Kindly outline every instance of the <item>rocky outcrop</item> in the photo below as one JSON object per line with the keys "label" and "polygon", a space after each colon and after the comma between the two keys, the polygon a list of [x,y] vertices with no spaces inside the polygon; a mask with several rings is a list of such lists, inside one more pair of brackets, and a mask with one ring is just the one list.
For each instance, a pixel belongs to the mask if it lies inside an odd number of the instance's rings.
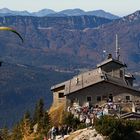
{"label": "rocky outcrop", "polygon": [[70,134],[70,136],[66,136],[65,140],[104,140],[104,137],[99,134],[98,134],[96,130],[91,128],[87,128],[85,129],[81,129],[77,131]]}

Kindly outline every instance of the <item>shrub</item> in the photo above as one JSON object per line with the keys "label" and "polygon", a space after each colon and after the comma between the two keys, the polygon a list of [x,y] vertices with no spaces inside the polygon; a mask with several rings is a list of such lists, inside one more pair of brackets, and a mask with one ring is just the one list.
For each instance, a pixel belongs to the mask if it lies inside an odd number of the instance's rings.
{"label": "shrub", "polygon": [[69,113],[68,113],[64,115],[63,118],[63,124],[65,124],[69,126],[75,130],[77,129],[80,124],[80,122],[78,118],[75,118],[73,114]]}
{"label": "shrub", "polygon": [[108,136],[108,139],[113,140],[131,140],[133,137],[133,140],[134,140],[135,132],[136,128],[140,127],[139,125],[138,127],[139,122],[128,121],[119,119],[115,119],[114,117],[104,116],[102,117],[96,121],[95,125],[95,129],[100,133],[105,136]]}
{"label": "shrub", "polygon": [[86,128],[86,124],[84,123],[80,123],[77,127],[77,129],[82,129]]}

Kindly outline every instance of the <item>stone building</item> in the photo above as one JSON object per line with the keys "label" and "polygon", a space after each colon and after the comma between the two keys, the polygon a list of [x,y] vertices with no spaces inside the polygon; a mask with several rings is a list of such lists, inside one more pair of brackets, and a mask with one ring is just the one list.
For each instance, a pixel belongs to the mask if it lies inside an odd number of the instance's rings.
{"label": "stone building", "polygon": [[77,104],[81,106],[88,104],[89,105],[101,105],[107,102],[119,102],[123,103],[130,102],[140,102],[140,91],[139,91],[133,87],[133,82],[135,79],[133,75],[129,73],[126,72],[126,64],[125,64],[118,60],[114,59],[110,56],[108,59],[104,61],[97,65],[96,69],[91,70],[78,75],[69,80],[62,83],[56,85],[51,88],[51,89],[53,93],[53,99],[54,105],[58,106],[59,104],[63,102],[67,105],[73,104]]}

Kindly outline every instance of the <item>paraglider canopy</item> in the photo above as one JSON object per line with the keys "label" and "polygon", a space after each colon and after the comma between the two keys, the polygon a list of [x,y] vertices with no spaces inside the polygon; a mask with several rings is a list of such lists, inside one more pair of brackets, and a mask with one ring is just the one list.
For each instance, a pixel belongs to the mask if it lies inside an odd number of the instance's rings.
{"label": "paraglider canopy", "polygon": [[[18,36],[22,41],[23,43],[23,39],[21,35],[15,30],[9,27],[0,27],[0,31],[10,31],[18,35]],[[3,62],[0,61],[0,67],[1,67]]]}
{"label": "paraglider canopy", "polygon": [[5,31],[3,30],[8,31],[10,31],[18,35],[18,36],[22,41],[23,43],[23,38],[22,37],[17,31],[10,27],[0,27],[0,31]]}

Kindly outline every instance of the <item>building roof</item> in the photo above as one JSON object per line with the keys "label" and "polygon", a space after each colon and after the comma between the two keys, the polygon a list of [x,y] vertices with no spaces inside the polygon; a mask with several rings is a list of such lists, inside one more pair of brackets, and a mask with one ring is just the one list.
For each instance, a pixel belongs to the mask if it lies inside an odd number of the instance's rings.
{"label": "building roof", "polygon": [[[69,80],[65,86],[65,93],[63,94],[67,95],[75,92],[88,87],[102,82],[106,82],[116,85],[120,87],[125,88],[132,91],[140,93],[140,91],[136,89],[131,86],[129,86],[125,80],[121,78],[113,77],[105,73],[103,74],[103,73],[98,75],[97,74],[95,79],[95,77],[87,78],[84,80],[83,78],[83,81],[82,81],[77,84],[75,83],[74,85],[73,80],[72,78],[70,81]],[[83,77],[84,78],[84,74]]]}
{"label": "building roof", "polygon": [[[122,81],[121,80],[115,80],[116,78],[111,77],[109,76],[108,79],[105,81],[110,83],[128,89],[128,90],[134,91],[134,92],[138,92],[140,94],[140,91],[136,89],[133,87],[127,84],[127,82],[124,80]],[[110,78],[109,77],[110,77]],[[117,79],[118,79],[118,78]]]}
{"label": "building roof", "polygon": [[126,64],[124,64],[120,61],[112,58],[108,58],[110,59],[107,59],[104,61],[98,64],[97,65],[98,68],[101,67],[105,65],[110,65],[114,63],[120,66],[121,67],[126,67]]}
{"label": "building roof", "polygon": [[60,83],[51,87],[51,91],[52,90],[65,86],[68,81],[64,81],[66,82]]}
{"label": "building roof", "polygon": [[51,90],[53,90],[60,87],[65,86],[65,93],[63,94],[67,95],[74,92],[78,91],[84,88],[86,88],[95,84],[97,84],[101,82],[108,82],[115,85],[120,86],[124,88],[126,88],[133,91],[138,92],[140,93],[140,91],[139,91],[128,85],[126,81],[122,78],[113,77],[110,75],[101,71],[100,69],[94,69],[94,70],[86,72],[76,76],[69,80],[65,82],[59,84],[52,87]]}
{"label": "building roof", "polygon": [[82,89],[90,86],[94,84],[96,84],[100,82],[104,81],[104,78],[100,70],[98,69],[94,69],[94,70],[83,73],[74,77],[70,80],[69,80],[65,86],[65,92],[64,94],[66,95]]}
{"label": "building roof", "polygon": [[[115,85],[123,87],[135,92],[139,92],[140,94],[140,91],[139,91],[135,89],[127,83],[124,77],[118,78],[119,77],[115,77],[106,72],[101,68],[100,67],[107,65],[108,65],[107,67],[113,66],[114,67],[118,68],[125,67],[126,65],[119,61],[112,58],[110,58],[97,65],[97,68],[93,70],[85,72],[76,76],[75,76],[71,79],[62,83],[56,85],[51,88],[51,90],[54,90],[63,86],[65,87],[64,94],[65,95],[67,95],[88,87],[101,82],[108,82]],[[117,63],[117,67],[116,65]],[[112,70],[112,67],[111,68]]]}

